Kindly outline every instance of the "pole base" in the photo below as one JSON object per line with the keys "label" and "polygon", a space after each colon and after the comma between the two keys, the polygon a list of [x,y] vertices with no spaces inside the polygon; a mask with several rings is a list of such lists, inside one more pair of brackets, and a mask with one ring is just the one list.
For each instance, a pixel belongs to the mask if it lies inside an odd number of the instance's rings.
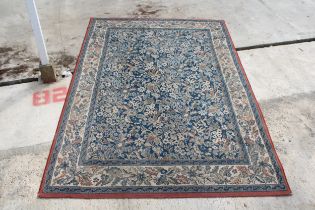
{"label": "pole base", "polygon": [[56,73],[52,66],[53,65],[41,65],[40,64],[39,69],[41,73],[41,78],[44,84],[45,83],[49,83],[56,82]]}

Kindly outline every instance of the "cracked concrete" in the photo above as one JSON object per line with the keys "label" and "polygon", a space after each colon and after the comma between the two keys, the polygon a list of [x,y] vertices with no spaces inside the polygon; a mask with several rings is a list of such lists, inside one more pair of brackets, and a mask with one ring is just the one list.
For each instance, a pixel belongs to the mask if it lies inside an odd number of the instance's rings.
{"label": "cracked concrete", "polygon": [[[107,0],[106,3],[101,0],[86,1],[82,0],[72,1],[58,1],[36,0],[39,15],[47,48],[53,64],[56,64],[57,68],[62,68],[55,60],[59,58],[58,55],[63,54],[76,57],[79,51],[86,27],[90,17],[126,17],[149,18],[190,18],[213,19],[221,19],[225,20],[235,43],[236,47],[244,47],[263,44],[311,38],[315,38],[315,17],[314,13],[315,3],[313,0],[298,0],[294,1],[286,0],[280,0],[276,2],[269,0],[254,0],[250,1],[240,0],[235,1],[225,0],[183,0],[179,1],[173,0],[137,0],[133,1],[121,0]],[[28,64],[29,70],[23,73],[23,76],[33,77],[38,76],[38,72],[33,72],[31,68],[39,62],[31,62],[37,53],[31,27],[29,21],[25,3],[18,0],[2,0],[0,3],[0,48],[13,48],[17,50],[24,49],[27,55],[18,56],[14,60],[18,60],[9,64],[9,68],[16,67],[23,61]],[[0,75],[2,68],[8,68],[0,65]],[[14,79],[21,79],[15,75]],[[4,78],[8,79],[7,74]]]}
{"label": "cracked concrete", "polygon": [[[249,46],[259,44],[306,38],[315,37],[315,17],[314,12],[315,2],[311,0],[299,0],[295,1],[283,0],[276,1],[268,0],[261,1],[257,0],[250,1],[240,0],[235,1],[223,0],[194,0],[196,1],[186,0],[179,1],[173,0],[138,0],[134,1],[120,0],[108,0],[105,4],[103,0],[86,1],[82,0],[74,1],[57,1],[37,0],[38,12],[41,19],[43,32],[47,43],[48,52],[66,52],[74,56],[78,54],[80,46],[88,21],[89,17],[141,17],[168,18],[198,18],[225,19],[237,47]],[[14,44],[25,45],[31,53],[36,53],[35,45],[31,29],[26,11],[26,5],[17,0],[4,0],[0,2],[0,17],[2,21],[0,23],[0,45],[10,45]]]}

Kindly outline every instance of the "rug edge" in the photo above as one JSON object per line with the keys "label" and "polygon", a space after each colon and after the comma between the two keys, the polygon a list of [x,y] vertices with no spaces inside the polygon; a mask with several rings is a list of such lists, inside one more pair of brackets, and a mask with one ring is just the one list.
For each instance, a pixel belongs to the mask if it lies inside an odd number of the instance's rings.
{"label": "rug edge", "polygon": [[95,20],[125,20],[142,21],[147,21],[145,20],[152,21],[164,21],[162,20],[169,21],[207,21],[220,22],[224,23],[224,20],[220,19],[201,18],[193,18],[189,19],[179,18],[146,18],[128,17],[107,17],[109,18],[103,17],[90,17],[93,18]]}
{"label": "rug edge", "polygon": [[107,193],[89,194],[74,194],[68,193],[64,194],[58,193],[43,193],[45,192],[38,193],[38,198],[67,198],[74,199],[78,198],[83,199],[130,199],[135,198],[133,199],[142,198],[142,199],[149,198],[205,198],[209,198],[232,197],[259,197],[282,196],[290,196],[292,195],[291,191],[288,190],[284,191],[262,192],[230,192],[212,193],[214,192],[208,193],[111,193],[105,194]]}
{"label": "rug edge", "polygon": [[228,37],[230,40],[232,44],[232,48],[234,53],[236,56],[237,60],[240,65],[240,68],[245,78],[250,92],[253,97],[254,101],[258,111],[260,117],[262,121],[263,126],[268,138],[268,140],[271,145],[272,150],[275,156],[277,162],[283,175],[283,180],[284,178],[285,185],[289,194],[292,194],[292,192],[288,182],[287,179],[283,166],[276,151],[267,125],[263,114],[259,103],[254,93],[246,73],[239,56],[236,50],[235,46],[228,28],[226,22],[223,20],[222,22],[227,32]]}
{"label": "rug edge", "polygon": [[57,139],[57,134],[60,128],[61,120],[62,122],[62,117],[64,114],[66,107],[67,102],[69,98],[69,95],[73,86],[74,80],[76,76],[76,74],[80,59],[81,58],[84,45],[86,43],[88,35],[88,32],[92,24],[92,21],[95,19],[92,17],[90,17],[83,41],[82,42],[80,50],[78,55],[77,58],[74,70],[70,83],[67,93],[62,109],[55,132],[53,139],[53,141],[50,148],[48,157],[46,162],[41,181],[38,193],[37,194],[38,197],[42,197],[39,195],[44,194],[46,194],[43,189],[44,189],[45,182],[47,173],[47,169],[48,169],[51,158]]}

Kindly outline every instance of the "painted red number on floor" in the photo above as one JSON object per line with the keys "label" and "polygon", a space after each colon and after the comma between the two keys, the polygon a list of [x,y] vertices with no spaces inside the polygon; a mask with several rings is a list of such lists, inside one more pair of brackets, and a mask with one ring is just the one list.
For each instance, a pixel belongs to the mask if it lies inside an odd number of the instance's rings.
{"label": "painted red number on floor", "polygon": [[53,102],[60,102],[64,101],[67,93],[67,88],[65,87],[58,87],[60,88],[56,88],[52,90],[53,92]]}
{"label": "painted red number on floor", "polygon": [[44,105],[51,103],[62,102],[64,101],[67,93],[67,87],[58,87],[60,88],[55,88],[51,90],[38,91],[38,92],[33,93],[33,106],[37,106]]}
{"label": "painted red number on floor", "polygon": [[33,93],[33,106],[37,106],[44,105],[50,103],[50,97],[49,90],[44,90],[46,91],[42,91]]}

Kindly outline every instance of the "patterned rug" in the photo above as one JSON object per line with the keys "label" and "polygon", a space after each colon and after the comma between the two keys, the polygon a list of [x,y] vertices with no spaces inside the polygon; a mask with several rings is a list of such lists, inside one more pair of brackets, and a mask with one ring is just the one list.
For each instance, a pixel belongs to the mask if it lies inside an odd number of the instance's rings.
{"label": "patterned rug", "polygon": [[224,21],[204,20],[97,19],[91,18],[68,94],[61,116],[44,173],[38,197],[113,198],[166,197],[203,197],[287,195],[291,193],[282,167],[274,148],[260,109],[252,91],[228,33]]}

